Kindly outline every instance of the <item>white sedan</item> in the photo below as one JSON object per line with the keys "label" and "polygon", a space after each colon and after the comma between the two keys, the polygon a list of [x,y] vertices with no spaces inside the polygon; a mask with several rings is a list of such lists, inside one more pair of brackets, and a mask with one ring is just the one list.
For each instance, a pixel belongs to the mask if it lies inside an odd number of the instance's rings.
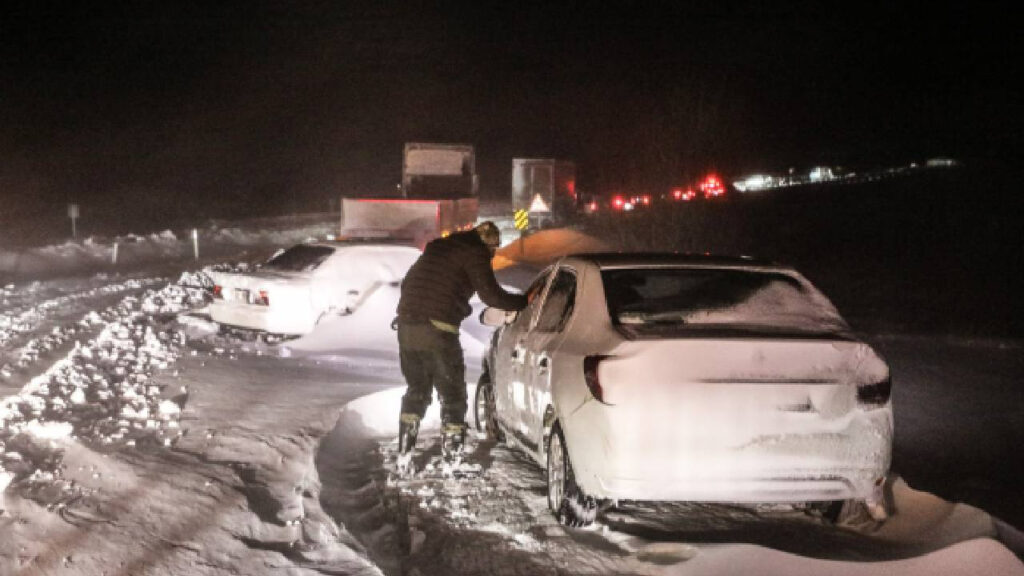
{"label": "white sedan", "polygon": [[381,243],[320,242],[295,245],[274,257],[253,272],[243,273],[208,272],[214,284],[213,291],[214,299],[210,307],[211,318],[220,324],[288,335],[308,334],[327,314],[350,314],[383,285],[397,286],[421,253],[418,249],[410,246]]}
{"label": "white sedan", "polygon": [[870,346],[856,338],[829,300],[794,269],[749,260],[657,254],[601,254],[566,257],[542,273],[528,290],[530,305],[516,315],[488,308],[481,320],[496,327],[475,401],[478,427],[523,449],[547,470],[548,505],[563,524],[582,526],[595,520],[599,500],[687,501],[759,503],[828,503],[823,508],[866,511],[878,521],[887,515],[883,490],[890,465],[893,430],[889,367]]}

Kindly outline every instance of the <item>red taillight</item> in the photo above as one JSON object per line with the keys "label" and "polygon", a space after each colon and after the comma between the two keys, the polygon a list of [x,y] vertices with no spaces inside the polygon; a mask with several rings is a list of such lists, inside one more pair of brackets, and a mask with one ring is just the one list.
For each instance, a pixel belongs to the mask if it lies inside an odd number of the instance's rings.
{"label": "red taillight", "polygon": [[214,285],[212,293],[215,299],[223,299],[223,287],[220,285]]}
{"label": "red taillight", "polygon": [[612,201],[613,208],[622,210],[625,205],[625,199],[621,196],[615,196]]}
{"label": "red taillight", "polygon": [[598,376],[598,368],[601,362],[609,357],[606,355],[592,355],[584,357],[584,378],[587,386],[594,398],[603,403],[604,403],[603,392]]}
{"label": "red taillight", "polygon": [[257,298],[252,302],[257,305],[269,306],[269,296],[267,290],[259,290]]}
{"label": "red taillight", "polygon": [[704,194],[705,198],[710,198],[722,196],[725,192],[724,186],[721,180],[717,175],[711,174],[706,177],[700,185],[700,188]]}

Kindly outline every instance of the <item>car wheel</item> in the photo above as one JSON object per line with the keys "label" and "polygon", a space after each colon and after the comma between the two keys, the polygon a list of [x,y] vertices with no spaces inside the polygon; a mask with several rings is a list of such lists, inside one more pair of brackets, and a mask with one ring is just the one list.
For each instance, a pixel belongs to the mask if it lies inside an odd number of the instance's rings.
{"label": "car wheel", "polygon": [[487,438],[500,442],[504,441],[504,435],[499,427],[496,419],[493,389],[488,373],[484,372],[480,377],[477,384],[474,402],[474,415],[475,427],[477,431],[486,433]]}
{"label": "car wheel", "polygon": [[561,524],[571,527],[585,527],[593,523],[596,518],[598,508],[596,499],[585,494],[576,484],[572,467],[568,457],[564,436],[557,422],[552,429],[548,443],[547,458],[547,491],[549,507]]}

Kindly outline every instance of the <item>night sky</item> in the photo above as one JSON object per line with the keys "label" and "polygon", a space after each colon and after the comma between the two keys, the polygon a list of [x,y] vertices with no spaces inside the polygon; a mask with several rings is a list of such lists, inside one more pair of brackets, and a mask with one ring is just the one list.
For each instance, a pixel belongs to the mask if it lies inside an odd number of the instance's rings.
{"label": "night sky", "polygon": [[727,176],[823,164],[874,166],[937,157],[1016,161],[1021,130],[1021,93],[1012,83],[1019,67],[1018,29],[1004,11],[971,3],[840,9],[819,2],[783,9],[770,2],[547,3],[322,2],[129,3],[119,7],[9,8],[0,22],[0,227],[60,212],[69,200],[81,203],[85,212],[123,226],[133,221],[318,210],[339,194],[392,191],[400,178],[402,144],[407,141],[465,142],[476,145],[482,194],[493,199],[508,194],[512,157],[558,157],[577,161],[580,189],[596,192],[630,189],[659,190],[714,168]]}

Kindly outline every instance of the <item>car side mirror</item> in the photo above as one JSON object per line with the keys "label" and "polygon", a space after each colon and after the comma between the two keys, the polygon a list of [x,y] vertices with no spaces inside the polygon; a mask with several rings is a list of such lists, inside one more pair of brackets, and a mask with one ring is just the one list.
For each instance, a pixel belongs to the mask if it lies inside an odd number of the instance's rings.
{"label": "car side mirror", "polygon": [[479,319],[482,324],[493,327],[499,327],[512,322],[516,318],[517,312],[503,310],[498,308],[488,307],[481,312]]}

